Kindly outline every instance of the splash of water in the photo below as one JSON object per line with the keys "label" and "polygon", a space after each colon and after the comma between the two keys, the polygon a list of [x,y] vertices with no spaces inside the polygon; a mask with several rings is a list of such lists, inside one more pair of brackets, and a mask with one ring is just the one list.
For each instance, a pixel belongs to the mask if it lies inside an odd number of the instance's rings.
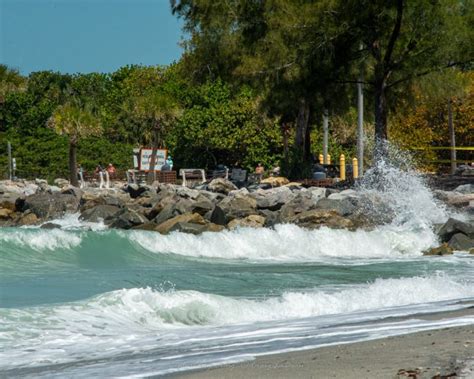
{"label": "splash of water", "polygon": [[388,154],[377,154],[378,159],[370,169],[366,171],[365,175],[358,184],[358,190],[364,195],[383,205],[379,211],[390,212],[392,219],[392,225],[403,225],[415,230],[431,228],[435,224],[439,224],[445,222],[449,216],[445,206],[435,199],[425,180],[414,167],[413,159],[409,153],[398,148],[392,144],[384,141],[383,150]]}

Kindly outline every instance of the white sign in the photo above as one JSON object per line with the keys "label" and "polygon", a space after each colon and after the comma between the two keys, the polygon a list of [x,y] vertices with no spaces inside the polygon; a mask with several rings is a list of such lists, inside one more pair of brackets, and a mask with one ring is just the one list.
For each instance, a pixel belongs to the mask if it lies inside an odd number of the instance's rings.
{"label": "white sign", "polygon": [[146,171],[150,171],[151,167],[153,151],[155,151],[156,156],[155,157],[154,171],[160,171],[162,166],[165,164],[167,156],[167,150],[159,150],[161,149],[154,150],[150,148],[145,148],[140,150],[140,170]]}

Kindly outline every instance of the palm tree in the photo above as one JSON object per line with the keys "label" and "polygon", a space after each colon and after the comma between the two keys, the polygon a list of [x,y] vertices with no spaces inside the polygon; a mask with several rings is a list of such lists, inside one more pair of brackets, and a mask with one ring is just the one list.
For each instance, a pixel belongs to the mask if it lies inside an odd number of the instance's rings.
{"label": "palm tree", "polygon": [[57,133],[61,135],[67,135],[69,139],[69,169],[70,183],[74,186],[78,187],[77,168],[77,146],[80,139],[89,136],[96,136],[102,134],[102,126],[99,119],[88,109],[69,104],[65,104],[57,108],[49,119],[48,122],[48,127],[52,128]]}

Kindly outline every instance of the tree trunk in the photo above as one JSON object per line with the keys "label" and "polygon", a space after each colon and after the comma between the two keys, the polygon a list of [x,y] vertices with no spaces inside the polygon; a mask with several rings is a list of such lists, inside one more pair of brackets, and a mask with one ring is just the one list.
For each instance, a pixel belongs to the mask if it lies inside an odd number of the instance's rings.
{"label": "tree trunk", "polygon": [[283,145],[284,161],[288,163],[289,151],[288,136],[289,138],[289,127],[287,123],[285,122],[283,122],[281,126],[281,130],[282,134]]}
{"label": "tree trunk", "polygon": [[72,186],[78,187],[79,185],[78,179],[77,176],[77,144],[75,140],[71,138],[69,145],[69,166],[70,182]]}
{"label": "tree trunk", "polygon": [[375,159],[386,157],[388,153],[387,148],[386,142],[388,138],[387,119],[388,112],[386,98],[386,81],[383,75],[375,80],[375,148],[374,155]]}
{"label": "tree trunk", "polygon": [[324,165],[329,164],[328,153],[328,149],[329,129],[329,117],[328,110],[324,108],[323,115],[323,161]]}
{"label": "tree trunk", "polygon": [[296,128],[295,147],[301,154],[303,161],[307,161],[309,158],[311,153],[310,151],[310,144],[308,131],[309,117],[310,110],[309,109],[309,105],[305,98],[300,100],[298,115],[296,122]]}
{"label": "tree trunk", "polygon": [[451,171],[451,175],[454,175],[456,171],[457,167],[456,160],[456,153],[455,146],[456,148],[455,136],[455,132],[453,123],[452,106],[452,101],[453,100],[449,99],[448,104],[448,123],[450,138],[450,149]]}

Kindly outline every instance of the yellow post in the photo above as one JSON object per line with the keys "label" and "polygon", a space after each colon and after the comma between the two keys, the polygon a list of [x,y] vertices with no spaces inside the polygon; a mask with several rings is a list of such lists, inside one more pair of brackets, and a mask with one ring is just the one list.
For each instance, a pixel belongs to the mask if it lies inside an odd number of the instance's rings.
{"label": "yellow post", "polygon": [[357,158],[353,158],[352,162],[353,164],[353,178],[356,179],[358,178],[358,162]]}
{"label": "yellow post", "polygon": [[324,163],[324,159],[323,154],[319,154],[319,162],[322,166]]}
{"label": "yellow post", "polygon": [[328,165],[329,164],[331,164],[331,157],[328,153],[327,158]]}
{"label": "yellow post", "polygon": [[341,154],[340,157],[340,179],[341,181],[345,181],[346,179],[346,171],[345,162],[345,158],[344,154]]}

